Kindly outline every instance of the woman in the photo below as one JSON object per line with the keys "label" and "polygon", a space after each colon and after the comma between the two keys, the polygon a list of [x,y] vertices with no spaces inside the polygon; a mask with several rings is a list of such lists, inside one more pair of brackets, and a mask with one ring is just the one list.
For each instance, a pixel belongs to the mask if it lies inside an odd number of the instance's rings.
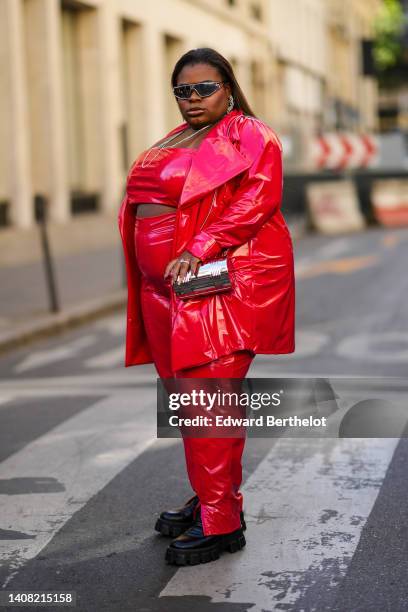
{"label": "woman", "polygon": [[[255,118],[237,82],[230,63],[212,48],[190,50],[177,61],[172,76],[172,87],[184,122],[139,156],[129,172],[126,193],[119,214],[119,225],[124,248],[128,283],[128,304],[125,367],[154,362],[160,378],[245,378],[255,353],[278,354],[294,352],[294,281],[292,245],[290,235],[280,210],[282,190],[282,148],[272,128]],[[245,438],[183,438],[188,474],[195,495],[177,510],[162,512],[155,528],[163,534],[176,536],[165,553],[168,562],[183,565],[215,560],[224,549],[234,553],[245,545],[242,495],[239,491],[242,477],[241,459]],[[172,283],[182,281],[188,272],[196,273],[201,265],[227,252],[228,269],[233,272],[233,286],[230,292],[184,300],[176,296]]]}

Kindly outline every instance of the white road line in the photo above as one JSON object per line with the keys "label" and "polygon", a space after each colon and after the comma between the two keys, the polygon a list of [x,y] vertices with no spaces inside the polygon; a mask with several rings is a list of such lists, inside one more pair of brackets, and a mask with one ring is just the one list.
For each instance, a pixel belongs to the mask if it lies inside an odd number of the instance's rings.
{"label": "white road line", "polygon": [[116,366],[117,365],[122,365],[124,360],[124,352],[123,346],[107,351],[94,357],[88,359],[83,362],[85,367],[90,368],[98,368],[102,369]]}
{"label": "white road line", "polygon": [[350,238],[338,238],[340,239],[333,240],[329,242],[318,250],[317,253],[319,260],[321,260],[329,257],[333,257],[346,252],[349,254],[352,246],[352,242]]}
{"label": "white road line", "polygon": [[[32,539],[1,539],[0,563],[8,561],[12,571],[2,587],[6,586],[11,578],[26,561],[36,556],[62,526],[114,477],[156,440],[156,413],[151,402],[142,401],[136,396],[126,398],[115,396],[103,400],[64,422],[8,458],[0,464],[0,525],[2,529],[27,534]],[[19,479],[32,480],[33,492],[29,493]],[[21,493],[15,494],[19,486],[23,487]],[[48,485],[50,492],[43,492]]]}
{"label": "white road line", "polygon": [[96,342],[96,335],[89,335],[77,339],[69,343],[59,345],[58,347],[40,351],[30,352],[27,355],[22,361],[15,366],[14,371],[18,373],[57,362],[63,360],[71,358],[78,354],[81,349],[90,346]]}
{"label": "white road line", "polygon": [[179,569],[159,595],[178,597],[190,595],[211,597],[211,603],[252,603],[251,612],[272,611],[276,605],[291,608],[321,579],[324,589],[337,575],[344,575],[358,542],[361,530],[371,511],[397,443],[399,439],[353,439],[333,440],[281,439],[258,467],[243,488],[247,525],[247,546],[243,551],[234,554],[224,553],[218,561],[208,564]]}
{"label": "white road line", "polygon": [[14,399],[15,395],[12,393],[0,393],[0,409],[5,406],[6,406]]}
{"label": "white road line", "polygon": [[348,359],[360,361],[361,360],[377,363],[405,363],[408,359],[408,333],[403,330],[387,332],[357,334],[346,338],[339,342],[336,348],[336,353]]}
{"label": "white road line", "polygon": [[102,374],[65,376],[26,378],[13,378],[4,380],[0,380],[0,394],[8,394],[41,396],[41,394],[48,395],[77,395],[80,393],[111,393],[115,388],[115,393],[124,390],[134,392],[142,386],[156,386],[156,380],[155,374],[151,368],[147,368],[139,374],[130,368],[125,369],[108,371]]}
{"label": "white road line", "polygon": [[[296,349],[294,353],[283,354],[274,356],[276,358],[283,361],[290,361],[296,359],[303,358],[307,356],[320,354],[325,346],[329,344],[330,338],[330,334],[317,331],[298,331],[296,334]],[[268,357],[273,357],[272,355],[268,355]]]}
{"label": "white road line", "polygon": [[333,257],[342,253],[347,252],[350,256],[353,244],[350,238],[341,238],[332,240],[321,247],[312,252],[312,254],[301,257],[295,259],[295,266],[296,272],[302,271],[310,265],[324,260],[327,258]]}
{"label": "white road line", "polygon": [[114,336],[120,336],[124,337],[126,329],[126,313],[122,314],[124,315],[112,316],[106,319],[103,319],[94,323],[93,326],[96,329],[100,329],[104,331],[107,331]]}

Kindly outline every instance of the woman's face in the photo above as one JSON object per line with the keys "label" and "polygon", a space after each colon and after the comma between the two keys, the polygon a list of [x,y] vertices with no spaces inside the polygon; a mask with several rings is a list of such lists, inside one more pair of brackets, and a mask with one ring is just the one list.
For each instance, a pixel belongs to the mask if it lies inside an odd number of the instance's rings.
{"label": "woman's face", "polygon": [[[190,98],[186,100],[176,99],[183,118],[193,129],[198,129],[210,123],[214,123],[226,113],[228,105],[228,98],[231,93],[231,89],[228,84],[224,84],[215,93],[209,96],[201,98],[194,90]],[[177,85],[186,84],[195,84],[204,81],[222,81],[222,77],[218,70],[209,64],[200,63],[202,64],[186,65],[180,72],[177,79]],[[201,111],[191,114],[189,113],[194,110]]]}

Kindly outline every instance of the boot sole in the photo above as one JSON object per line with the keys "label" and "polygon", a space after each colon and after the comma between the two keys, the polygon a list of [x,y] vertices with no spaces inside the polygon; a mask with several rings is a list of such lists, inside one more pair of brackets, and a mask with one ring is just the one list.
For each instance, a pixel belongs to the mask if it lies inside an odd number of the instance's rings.
{"label": "boot sole", "polygon": [[[192,522],[181,524],[176,525],[170,521],[159,518],[156,522],[154,529],[158,532],[165,536],[176,538],[189,528],[192,524]],[[241,518],[241,527],[244,532],[246,529],[246,524],[245,519]]]}
{"label": "boot sole", "polygon": [[239,531],[224,535],[222,540],[218,543],[205,549],[199,550],[180,550],[169,547],[166,552],[165,559],[167,563],[180,566],[195,565],[202,563],[207,563],[218,559],[223,551],[234,553],[242,549],[246,544],[245,536],[240,529]]}
{"label": "boot sole", "polygon": [[164,536],[168,536],[176,538],[189,528],[192,524],[192,522],[181,524],[176,524],[178,525],[172,524],[169,520],[168,522],[163,519],[159,518],[155,525],[155,530],[160,533]]}

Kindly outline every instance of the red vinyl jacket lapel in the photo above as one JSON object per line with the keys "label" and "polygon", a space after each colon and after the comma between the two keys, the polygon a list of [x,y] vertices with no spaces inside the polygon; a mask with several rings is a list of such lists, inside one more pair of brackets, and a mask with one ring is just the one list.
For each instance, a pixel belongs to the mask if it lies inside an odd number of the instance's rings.
{"label": "red vinyl jacket lapel", "polygon": [[[227,136],[229,123],[243,112],[234,110],[213,127],[201,143],[193,157],[191,165],[184,184],[180,199],[180,208],[187,206],[236,176],[250,167],[252,161],[240,153]],[[184,122],[169,132],[167,137],[182,131],[188,127]]]}
{"label": "red vinyl jacket lapel", "polygon": [[189,171],[187,175],[180,199],[180,207],[182,208],[217,188],[250,167],[251,161],[244,157],[236,148],[226,136],[221,134],[213,136],[210,135],[202,141],[201,145],[193,157],[192,163]]}

